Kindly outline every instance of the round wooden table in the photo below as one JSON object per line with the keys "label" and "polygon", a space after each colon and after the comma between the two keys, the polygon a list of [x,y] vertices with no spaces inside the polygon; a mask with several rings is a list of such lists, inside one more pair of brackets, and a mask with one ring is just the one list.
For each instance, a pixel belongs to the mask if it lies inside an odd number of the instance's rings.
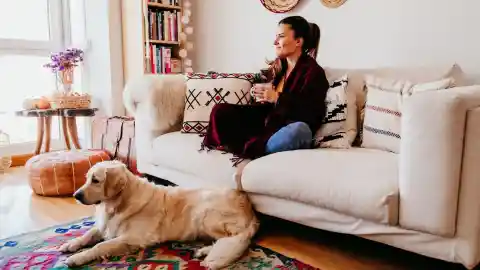
{"label": "round wooden table", "polygon": [[37,137],[35,154],[40,154],[44,139],[45,136],[45,145],[44,152],[50,152],[51,128],[52,117],[57,115],[61,119],[63,135],[67,150],[71,149],[70,139],[76,149],[81,149],[78,136],[76,121],[76,117],[93,117],[98,109],[96,108],[81,108],[79,109],[68,108],[64,109],[45,109],[27,110],[17,111],[15,115],[25,117],[37,117]]}

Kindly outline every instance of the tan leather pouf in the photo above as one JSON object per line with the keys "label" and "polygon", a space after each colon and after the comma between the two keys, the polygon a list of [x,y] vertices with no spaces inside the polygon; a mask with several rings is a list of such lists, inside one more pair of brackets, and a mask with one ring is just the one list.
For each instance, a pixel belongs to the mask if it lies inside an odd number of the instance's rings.
{"label": "tan leather pouf", "polygon": [[25,166],[28,172],[30,186],[36,194],[44,196],[70,196],[85,183],[87,171],[96,163],[106,160],[110,160],[109,156],[106,152],[99,150],[78,150],[76,151],[63,151],[46,153],[35,156],[28,160]]}

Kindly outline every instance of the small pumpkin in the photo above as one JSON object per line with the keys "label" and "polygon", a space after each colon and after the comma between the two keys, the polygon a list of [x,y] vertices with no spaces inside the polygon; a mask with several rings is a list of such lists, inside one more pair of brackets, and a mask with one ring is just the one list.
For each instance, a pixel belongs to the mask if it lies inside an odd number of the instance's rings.
{"label": "small pumpkin", "polygon": [[50,104],[50,103],[47,97],[46,97],[43,96],[39,98],[36,103],[36,108],[41,109],[49,109],[51,107]]}
{"label": "small pumpkin", "polygon": [[23,101],[22,106],[22,108],[26,110],[41,109],[47,109],[51,108],[50,102],[48,98],[43,96],[41,97],[33,97],[27,98]]}

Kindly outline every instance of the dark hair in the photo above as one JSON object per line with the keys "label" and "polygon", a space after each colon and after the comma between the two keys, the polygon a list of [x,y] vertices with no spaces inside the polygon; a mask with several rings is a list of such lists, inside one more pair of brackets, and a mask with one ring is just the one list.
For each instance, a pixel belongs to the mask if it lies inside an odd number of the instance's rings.
{"label": "dark hair", "polygon": [[304,42],[302,47],[302,51],[307,54],[316,59],[320,36],[320,30],[317,24],[313,23],[309,23],[306,19],[300,16],[292,16],[282,19],[278,24],[285,24],[290,26],[294,32],[294,38],[303,38]]}
{"label": "dark hair", "polygon": [[[306,19],[301,16],[290,16],[282,19],[278,24],[285,24],[290,26],[294,32],[294,38],[302,38],[304,42],[303,41],[302,52],[305,54],[307,54],[313,58],[317,58],[318,48],[321,33],[318,25],[314,23],[309,23]],[[267,61],[268,66],[268,71],[264,71],[269,74],[270,79],[279,74],[284,66],[281,59],[278,58],[272,61]]]}

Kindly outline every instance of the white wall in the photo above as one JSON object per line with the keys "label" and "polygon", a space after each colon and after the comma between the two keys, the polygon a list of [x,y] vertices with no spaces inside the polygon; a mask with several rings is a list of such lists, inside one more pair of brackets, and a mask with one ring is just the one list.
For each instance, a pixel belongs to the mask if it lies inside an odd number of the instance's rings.
{"label": "white wall", "polygon": [[86,24],[85,35],[89,46],[85,56],[86,84],[87,90],[92,95],[94,100],[93,105],[101,110],[98,114],[111,116],[114,115],[124,115],[125,111],[122,100],[122,93],[124,84],[123,73],[122,39],[121,24],[121,5],[120,1],[103,0],[85,0],[85,17]]}
{"label": "white wall", "polygon": [[308,20],[317,23],[323,31],[318,59],[320,64],[324,66],[350,68],[409,65],[428,65],[440,63],[458,62],[467,73],[480,73],[480,15],[480,1],[476,0],[348,0],[345,5],[337,9],[329,9],[323,6],[319,0],[301,0],[299,5],[291,12],[284,14],[274,14],[266,10],[258,0],[192,0],[192,16],[195,33],[195,42],[194,71],[203,72],[209,70],[242,72],[256,70],[264,66],[265,57],[273,57],[273,42],[278,21],[285,16],[294,15],[302,15]]}

